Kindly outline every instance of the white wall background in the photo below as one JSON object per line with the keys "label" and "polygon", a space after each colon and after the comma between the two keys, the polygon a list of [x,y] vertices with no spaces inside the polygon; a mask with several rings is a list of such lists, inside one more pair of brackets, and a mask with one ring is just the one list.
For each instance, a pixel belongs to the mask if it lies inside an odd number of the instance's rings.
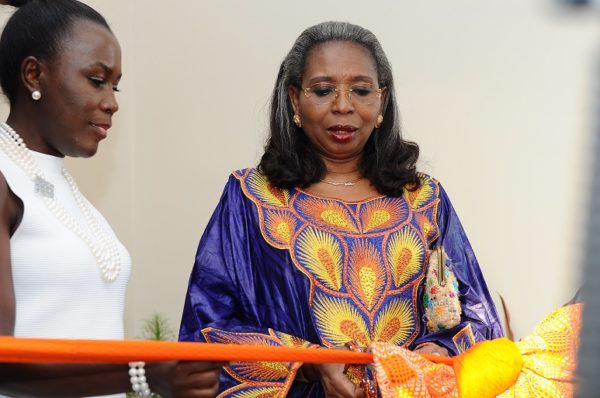
{"label": "white wall background", "polygon": [[[586,188],[594,87],[600,37],[598,15],[569,12],[549,0],[517,0],[489,1],[465,0],[420,2],[400,0],[366,2],[362,0],[246,1],[89,0],[110,22],[123,48],[124,75],[119,96],[121,108],[109,138],[92,160],[74,160],[69,164],[83,191],[108,218],[133,255],[134,268],[128,294],[126,325],[128,337],[139,336],[142,320],[156,311],[167,316],[176,330],[196,246],[230,171],[257,163],[265,137],[268,99],[281,61],[302,29],[325,20],[345,20],[367,27],[378,36],[394,68],[406,138],[419,142],[422,152],[421,169],[440,179],[451,197],[478,256],[489,286],[506,297],[517,337],[528,333],[545,314],[570,299],[580,282],[581,229],[585,220]],[[0,105],[0,116],[6,118],[7,104]],[[4,20],[10,12],[3,6],[0,15]]]}

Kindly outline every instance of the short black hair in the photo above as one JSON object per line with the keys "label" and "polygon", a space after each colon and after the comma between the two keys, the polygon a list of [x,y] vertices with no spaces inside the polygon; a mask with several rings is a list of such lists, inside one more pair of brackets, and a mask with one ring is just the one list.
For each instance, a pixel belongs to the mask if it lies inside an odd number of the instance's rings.
{"label": "short black hair", "polygon": [[96,23],[111,31],[105,18],[94,9],[76,0],[12,0],[11,5],[19,7],[8,21],[0,37],[0,86],[12,106],[16,101],[21,64],[26,57],[33,56],[39,59],[51,60],[60,51],[62,42],[67,35],[75,22],[79,20],[88,20]]}

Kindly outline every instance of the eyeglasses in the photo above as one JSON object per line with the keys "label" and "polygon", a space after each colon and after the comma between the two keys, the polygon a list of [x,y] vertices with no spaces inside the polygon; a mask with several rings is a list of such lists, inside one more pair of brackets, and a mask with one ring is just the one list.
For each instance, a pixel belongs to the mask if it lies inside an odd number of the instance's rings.
{"label": "eyeglasses", "polygon": [[319,83],[303,89],[304,94],[314,105],[327,105],[333,103],[338,96],[340,92],[347,92],[348,98],[353,104],[368,105],[372,105],[376,100],[380,98],[383,90],[385,90],[385,87],[376,89],[367,85],[356,85],[352,86],[348,89],[340,89],[335,86],[336,85]]}

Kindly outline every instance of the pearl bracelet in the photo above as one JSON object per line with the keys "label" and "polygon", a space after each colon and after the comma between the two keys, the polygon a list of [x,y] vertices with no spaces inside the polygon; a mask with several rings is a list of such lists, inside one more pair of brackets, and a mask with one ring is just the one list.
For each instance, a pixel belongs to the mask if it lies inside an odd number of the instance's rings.
{"label": "pearl bracelet", "polygon": [[130,380],[134,394],[139,397],[146,398],[150,397],[152,393],[147,382],[144,369],[145,363],[141,361],[136,362],[129,362],[130,369],[129,370]]}

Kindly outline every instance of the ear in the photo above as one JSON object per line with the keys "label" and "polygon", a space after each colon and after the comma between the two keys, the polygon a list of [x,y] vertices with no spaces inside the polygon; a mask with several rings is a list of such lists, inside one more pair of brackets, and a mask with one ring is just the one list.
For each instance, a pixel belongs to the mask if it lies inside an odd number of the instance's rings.
{"label": "ear", "polygon": [[381,103],[380,102],[380,107],[379,114],[383,115],[384,111],[384,105],[385,107],[388,91],[387,87],[385,87],[382,91],[380,99]]}
{"label": "ear", "polygon": [[294,114],[299,114],[299,102],[300,90],[296,87],[292,85],[291,84],[288,88],[288,95],[291,101]]}
{"label": "ear", "polygon": [[21,66],[21,79],[24,85],[28,91],[30,93],[36,90],[40,90],[41,86],[40,82],[42,74],[43,67],[41,63],[37,58],[32,56],[28,56],[22,61]]}

